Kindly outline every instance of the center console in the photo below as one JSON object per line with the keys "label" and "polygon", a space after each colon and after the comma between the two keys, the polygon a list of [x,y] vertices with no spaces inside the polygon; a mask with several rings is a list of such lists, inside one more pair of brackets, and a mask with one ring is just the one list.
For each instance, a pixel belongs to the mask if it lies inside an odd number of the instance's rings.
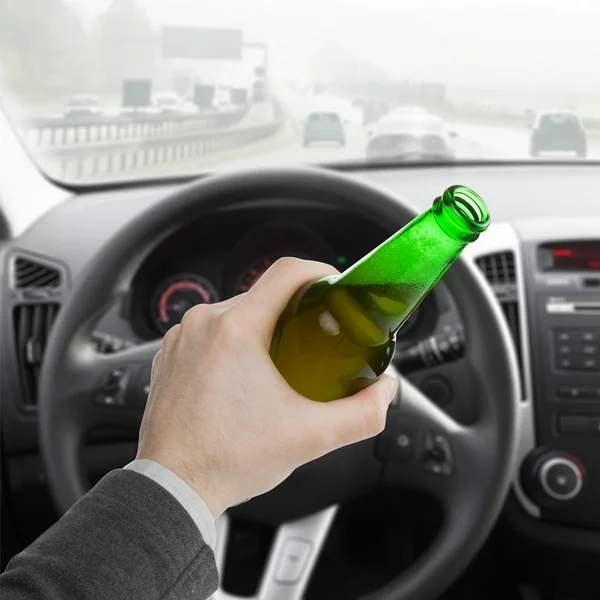
{"label": "center console", "polygon": [[524,492],[539,509],[539,517],[543,520],[569,525],[600,529],[600,239],[575,237],[522,240],[522,266],[526,281],[525,299],[528,313],[530,366],[533,403],[535,447],[522,463],[520,477]]}

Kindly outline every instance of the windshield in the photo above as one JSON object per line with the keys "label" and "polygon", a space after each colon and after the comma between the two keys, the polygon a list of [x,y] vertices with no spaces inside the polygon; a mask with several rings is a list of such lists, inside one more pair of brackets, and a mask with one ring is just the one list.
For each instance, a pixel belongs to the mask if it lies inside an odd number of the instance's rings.
{"label": "windshield", "polygon": [[178,101],[177,97],[170,95],[158,95],[154,97],[154,99],[155,103],[164,105],[165,104],[176,104]]}
{"label": "windshield", "polygon": [[325,124],[339,124],[339,117],[334,113],[313,113],[308,116],[308,123]]}
{"label": "windshield", "polygon": [[3,106],[34,160],[52,177],[72,182],[91,182],[197,174],[216,170],[274,165],[356,163],[376,160],[369,146],[375,132],[394,134],[417,129],[445,136],[444,151],[434,154],[422,144],[410,153],[393,151],[393,160],[401,164],[423,161],[532,160],[563,159],[577,161],[600,160],[600,35],[600,2],[596,0],[489,0],[251,0],[222,0],[209,4],[195,0],[36,0],[34,11],[27,2],[3,2],[0,11],[0,81]]}
{"label": "windshield", "polygon": [[385,117],[380,120],[377,125],[377,133],[387,133],[411,131],[417,131],[440,132],[443,128],[443,121],[439,117],[431,116],[424,116],[416,112],[414,115],[408,114],[397,116]]}
{"label": "windshield", "polygon": [[95,106],[98,104],[98,100],[92,97],[74,97],[69,100],[68,105],[74,107],[84,107]]}

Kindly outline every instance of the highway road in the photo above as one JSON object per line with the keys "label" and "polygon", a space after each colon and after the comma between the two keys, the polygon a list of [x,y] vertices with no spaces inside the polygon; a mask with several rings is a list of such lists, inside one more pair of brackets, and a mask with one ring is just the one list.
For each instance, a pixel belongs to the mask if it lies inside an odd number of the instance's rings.
{"label": "highway road", "polygon": [[[346,100],[330,96],[315,95],[308,97],[286,97],[282,100],[296,128],[296,134],[292,142],[286,147],[222,164],[226,168],[252,167],[266,164],[275,165],[319,164],[353,160],[364,160],[368,138],[367,129],[360,124],[361,114]],[[458,136],[454,143],[456,160],[523,160],[530,159],[529,150],[530,129],[496,124],[478,124],[459,122],[446,122],[447,129],[456,131]],[[347,135],[346,147],[340,147],[334,144],[319,144],[306,148],[302,146],[301,133],[301,124],[307,114],[314,110],[333,110],[350,122],[346,127]],[[600,160],[600,138],[590,138],[588,145],[588,158]],[[568,159],[581,160],[569,153],[550,153],[536,160],[553,159]]]}
{"label": "highway road", "polygon": [[[284,130],[271,139],[202,158],[189,159],[163,165],[153,165],[146,169],[131,170],[118,174],[127,178],[173,176],[187,174],[269,166],[290,166],[306,164],[327,164],[350,161],[364,161],[369,132],[360,122],[360,114],[345,100],[323,96],[303,97],[296,96],[279,98],[285,107],[287,118]],[[453,142],[457,161],[466,160],[529,160],[529,129],[490,123],[484,124],[469,122],[447,122],[447,129],[456,131],[458,136]],[[302,122],[311,110],[334,110],[349,122],[346,126],[347,141],[345,146],[325,143],[302,147]],[[600,160],[600,138],[590,138],[588,145],[588,159]],[[269,120],[264,112],[255,109],[244,120],[244,124],[249,125]],[[535,160],[555,159],[580,160],[572,153],[551,153]]]}
{"label": "highway road", "polygon": [[[267,166],[290,166],[306,164],[326,164],[338,162],[364,160],[368,137],[367,128],[361,125],[359,112],[343,99],[323,96],[299,97],[288,96],[281,99],[289,115],[286,135],[281,137],[278,143],[262,143],[254,149],[248,147],[241,157],[231,154],[211,158],[204,170],[229,170]],[[456,131],[458,136],[454,142],[455,157],[458,162],[462,160],[545,160],[551,159],[580,160],[573,153],[549,153],[539,158],[531,159],[529,152],[530,130],[525,127],[505,126],[498,124],[479,124],[460,122],[447,122],[447,129]],[[332,110],[337,112],[345,119],[350,121],[346,128],[347,142],[344,147],[334,144],[322,143],[306,147],[302,145],[302,122],[308,113],[314,110]],[[588,159],[600,161],[600,138],[590,138],[588,145]],[[153,175],[176,175],[186,171],[188,165],[179,164],[166,167]],[[196,163],[189,165],[190,172],[193,167],[198,171],[204,165]]]}
{"label": "highway road", "polygon": [[[347,144],[343,148],[336,144],[323,143],[303,148],[300,125],[292,121],[286,125],[287,131],[275,140],[269,140],[231,152],[210,157],[205,161],[185,161],[160,167],[154,166],[144,173],[128,172],[126,177],[165,177],[196,173],[258,168],[263,167],[331,164],[348,161],[364,161],[366,144],[368,138],[366,129],[356,124],[347,125]],[[579,160],[573,153],[551,153],[535,159],[531,159],[528,152],[529,144],[529,133],[527,129],[521,130],[514,128],[491,125],[481,125],[454,123],[449,123],[449,127],[458,132],[458,138],[454,142],[457,163],[462,160],[537,160],[541,161],[550,159]],[[590,140],[588,147],[588,160],[600,160],[600,140]]]}
{"label": "highway road", "polygon": [[[368,138],[366,128],[354,123],[347,126],[347,142],[345,147],[326,143],[316,144],[307,148],[302,145],[300,126],[297,126],[295,137],[284,146],[258,153],[239,159],[229,158],[214,165],[217,170],[225,169],[252,168],[262,166],[289,166],[303,164],[321,164],[345,161],[360,161],[365,159],[365,151]],[[456,160],[529,160],[529,130],[491,125],[481,125],[454,123],[448,123],[448,127],[459,134],[454,143]],[[588,159],[600,160],[600,140],[590,140],[588,147]],[[570,153],[550,153],[534,160],[562,159],[582,160]]]}
{"label": "highway road", "polygon": [[[347,100],[330,96],[315,95],[308,97],[284,97],[283,102],[297,126],[298,132],[297,139],[289,147],[255,157],[258,162],[273,164],[325,163],[341,160],[359,160],[364,159],[368,137],[366,128],[359,124],[361,116],[359,111],[351,106]],[[530,159],[529,148],[530,129],[494,123],[486,124],[477,124],[466,122],[450,122],[446,123],[448,130],[455,130],[458,134],[454,147],[457,160],[474,159],[521,160]],[[345,148],[324,144],[306,148],[302,147],[300,124],[309,112],[316,110],[333,110],[350,122],[347,128],[348,139]],[[588,158],[600,160],[600,138],[589,138]],[[570,153],[550,153],[538,159],[577,159]]]}

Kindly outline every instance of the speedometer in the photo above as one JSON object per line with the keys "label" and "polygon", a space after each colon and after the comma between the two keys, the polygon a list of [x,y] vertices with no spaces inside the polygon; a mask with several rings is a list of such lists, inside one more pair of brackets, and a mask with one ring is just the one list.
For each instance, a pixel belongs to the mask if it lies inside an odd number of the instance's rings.
{"label": "speedometer", "polygon": [[161,283],[152,297],[151,306],[152,320],[159,332],[163,334],[172,327],[180,322],[184,314],[192,307],[199,304],[211,304],[218,301],[217,291],[207,279],[194,274],[179,274],[165,280]]}

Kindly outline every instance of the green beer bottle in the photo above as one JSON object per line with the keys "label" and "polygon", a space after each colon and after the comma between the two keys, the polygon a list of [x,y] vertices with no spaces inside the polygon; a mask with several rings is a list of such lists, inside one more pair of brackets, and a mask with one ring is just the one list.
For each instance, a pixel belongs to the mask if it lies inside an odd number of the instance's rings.
{"label": "green beer bottle", "polygon": [[449,188],[433,202],[432,206],[366,256],[338,276],[325,278],[309,284],[298,290],[280,317],[271,342],[270,355],[282,375],[297,392],[315,401],[329,401],[352,394],[372,383],[383,373],[392,360],[395,347],[395,335],[414,310],[469,243],[473,242],[489,226],[489,214],[485,202],[470,188],[457,185]]}

